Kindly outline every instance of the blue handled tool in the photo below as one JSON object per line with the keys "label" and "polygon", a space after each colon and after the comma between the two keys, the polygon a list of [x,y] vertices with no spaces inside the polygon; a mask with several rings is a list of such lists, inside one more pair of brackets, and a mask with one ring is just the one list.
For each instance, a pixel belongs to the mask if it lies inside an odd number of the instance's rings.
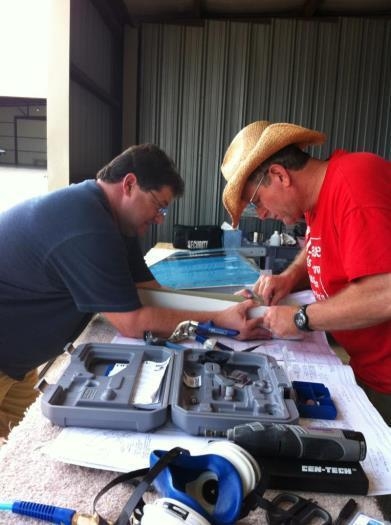
{"label": "blue handled tool", "polygon": [[220,335],[230,337],[234,337],[240,333],[238,330],[231,329],[217,326],[214,325],[213,321],[200,322],[192,320],[186,320],[178,324],[174,331],[168,339],[172,342],[178,342],[200,335],[206,336],[207,335]]}
{"label": "blue handled tool", "polygon": [[202,322],[204,323],[199,322],[191,321],[191,324],[195,326],[196,332],[198,334],[203,334],[220,335],[230,337],[234,337],[238,335],[240,331],[227,328],[216,326],[214,325],[213,321]]}
{"label": "blue handled tool", "polygon": [[76,515],[76,511],[71,509],[38,503],[25,501],[16,501],[8,503],[0,503],[0,511],[6,510],[17,514],[29,516],[35,518],[55,524],[66,525],[71,525],[76,522],[74,519]]}

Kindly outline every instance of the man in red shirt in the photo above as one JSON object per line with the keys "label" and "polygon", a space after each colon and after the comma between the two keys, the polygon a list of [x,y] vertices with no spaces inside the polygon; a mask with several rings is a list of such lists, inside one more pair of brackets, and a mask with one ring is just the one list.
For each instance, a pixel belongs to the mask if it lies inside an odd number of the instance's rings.
{"label": "man in red shirt", "polygon": [[[239,132],[227,150],[221,169],[227,183],[223,197],[224,204],[232,218],[233,226],[237,225],[244,207],[249,204],[255,207],[260,219],[273,218],[293,225],[304,216],[307,224],[305,248],[287,269],[279,275],[260,277],[253,290],[260,295],[270,307],[263,320],[264,326],[278,336],[291,337],[301,331],[320,330],[329,332],[350,355],[350,362],[357,380],[389,425],[391,425],[391,163],[371,153],[350,153],[338,150],[327,160],[314,159],[302,150],[307,145],[324,143],[324,134],[288,123],[274,124],[263,121],[252,123]],[[276,306],[286,294],[309,284],[317,300],[310,305],[292,306]]]}

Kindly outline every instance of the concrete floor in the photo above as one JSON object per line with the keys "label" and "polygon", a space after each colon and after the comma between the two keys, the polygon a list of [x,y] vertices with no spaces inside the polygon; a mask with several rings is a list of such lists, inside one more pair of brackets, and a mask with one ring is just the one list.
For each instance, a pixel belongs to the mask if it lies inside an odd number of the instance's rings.
{"label": "concrete floor", "polygon": [[48,189],[47,169],[0,166],[0,212],[22,201],[34,196],[47,193]]}

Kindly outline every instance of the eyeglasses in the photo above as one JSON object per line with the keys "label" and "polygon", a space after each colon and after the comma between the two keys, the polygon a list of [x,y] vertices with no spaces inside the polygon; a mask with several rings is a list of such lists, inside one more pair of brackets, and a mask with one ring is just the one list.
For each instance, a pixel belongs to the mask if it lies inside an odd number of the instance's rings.
{"label": "eyeglasses", "polygon": [[157,213],[164,217],[167,215],[168,211],[168,207],[166,206],[162,206],[158,199],[155,195],[153,191],[154,190],[149,190],[149,192],[152,196],[157,208]]}
{"label": "eyeglasses", "polygon": [[258,191],[258,190],[262,183],[264,179],[267,174],[267,172],[263,174],[258,183],[250,199],[248,204],[250,208],[255,209],[257,208],[257,206],[253,201]]}

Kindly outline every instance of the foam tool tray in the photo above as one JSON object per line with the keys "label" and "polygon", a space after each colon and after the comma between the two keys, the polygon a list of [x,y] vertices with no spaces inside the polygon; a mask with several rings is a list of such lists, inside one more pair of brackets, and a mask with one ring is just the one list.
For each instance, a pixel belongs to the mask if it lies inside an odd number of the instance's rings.
{"label": "foam tool tray", "polygon": [[174,350],[160,346],[87,343],[72,349],[70,363],[56,383],[50,385],[43,379],[38,387],[43,393],[41,404],[43,414],[53,422],[61,426],[74,426],[132,430],[145,432],[158,428],[169,420],[186,432],[195,435],[207,435],[216,431],[223,431],[236,425],[252,421],[294,424],[298,422],[299,416],[292,387],[284,371],[272,357],[261,354],[250,354],[219,351],[208,352],[202,349]]}
{"label": "foam tool tray", "polygon": [[296,402],[300,416],[304,418],[331,419],[335,419],[337,415],[337,410],[327,387],[322,383],[298,381],[293,381],[292,385],[296,393],[297,398]]}

